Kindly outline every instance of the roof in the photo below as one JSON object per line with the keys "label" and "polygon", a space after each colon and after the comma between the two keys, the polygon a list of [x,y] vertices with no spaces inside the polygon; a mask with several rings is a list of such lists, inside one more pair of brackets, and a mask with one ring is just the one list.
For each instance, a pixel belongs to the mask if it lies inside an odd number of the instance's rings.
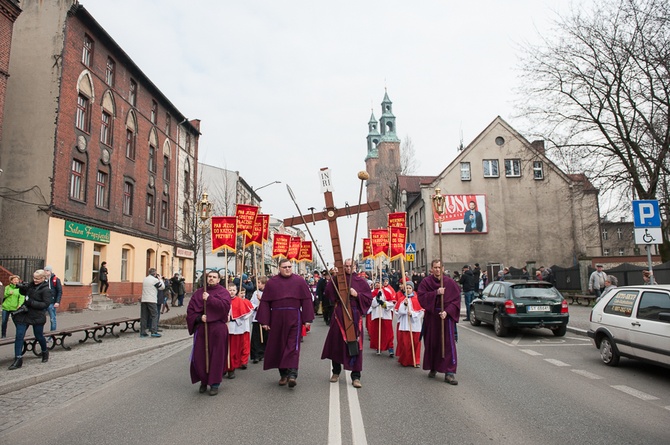
{"label": "roof", "polygon": [[410,193],[419,193],[421,189],[420,185],[424,185],[432,183],[435,180],[436,176],[414,176],[398,175],[398,180],[399,190],[404,190]]}
{"label": "roof", "polygon": [[598,190],[591,182],[587,177],[585,174],[581,173],[577,174],[568,174],[568,176],[572,181],[576,182],[580,182],[584,185],[583,186],[584,191],[596,191]]}

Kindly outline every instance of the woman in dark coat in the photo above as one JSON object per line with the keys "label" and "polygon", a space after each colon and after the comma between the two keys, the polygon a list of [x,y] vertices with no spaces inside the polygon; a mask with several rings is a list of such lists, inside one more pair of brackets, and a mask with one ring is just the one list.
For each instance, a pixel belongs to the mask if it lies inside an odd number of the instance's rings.
{"label": "woman in dark coat", "polygon": [[24,304],[18,310],[13,313],[13,320],[16,326],[15,347],[15,360],[9,368],[11,370],[22,367],[22,354],[24,343],[24,338],[29,325],[33,326],[33,334],[40,344],[42,351],[42,362],[47,362],[49,357],[46,340],[43,333],[46,320],[46,310],[51,302],[51,291],[46,280],[46,273],[41,269],[33,272],[33,282],[19,286],[19,292],[26,296]]}

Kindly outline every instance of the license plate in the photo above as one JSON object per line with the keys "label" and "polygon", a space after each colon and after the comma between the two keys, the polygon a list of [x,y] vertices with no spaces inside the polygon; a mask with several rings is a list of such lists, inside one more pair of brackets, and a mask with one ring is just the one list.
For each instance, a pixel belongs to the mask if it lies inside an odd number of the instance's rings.
{"label": "license plate", "polygon": [[528,306],[527,309],[528,312],[548,312],[550,311],[550,307],[548,306]]}

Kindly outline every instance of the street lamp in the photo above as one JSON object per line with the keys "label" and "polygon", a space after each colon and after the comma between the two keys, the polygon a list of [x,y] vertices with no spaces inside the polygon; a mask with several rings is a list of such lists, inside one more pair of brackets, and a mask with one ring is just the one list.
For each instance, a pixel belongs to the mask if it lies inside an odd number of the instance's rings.
{"label": "street lamp", "polygon": [[252,190],[255,192],[257,192],[259,190],[269,186],[275,184],[281,183],[281,181],[277,180],[274,181],[269,183],[254,189]]}

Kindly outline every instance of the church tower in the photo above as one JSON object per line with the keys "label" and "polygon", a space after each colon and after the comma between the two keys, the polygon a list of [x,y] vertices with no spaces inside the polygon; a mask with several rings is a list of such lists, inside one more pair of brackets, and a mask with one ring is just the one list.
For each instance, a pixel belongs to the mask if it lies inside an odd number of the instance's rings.
{"label": "church tower", "polygon": [[387,228],[387,214],[396,210],[392,208],[392,196],[397,177],[401,173],[400,156],[400,141],[397,136],[395,117],[392,110],[392,103],[386,91],[382,103],[382,114],[379,122],[380,128],[378,129],[376,120],[373,112],[368,123],[366,170],[371,177],[367,182],[367,202],[378,201],[381,209],[367,214],[368,229]]}

